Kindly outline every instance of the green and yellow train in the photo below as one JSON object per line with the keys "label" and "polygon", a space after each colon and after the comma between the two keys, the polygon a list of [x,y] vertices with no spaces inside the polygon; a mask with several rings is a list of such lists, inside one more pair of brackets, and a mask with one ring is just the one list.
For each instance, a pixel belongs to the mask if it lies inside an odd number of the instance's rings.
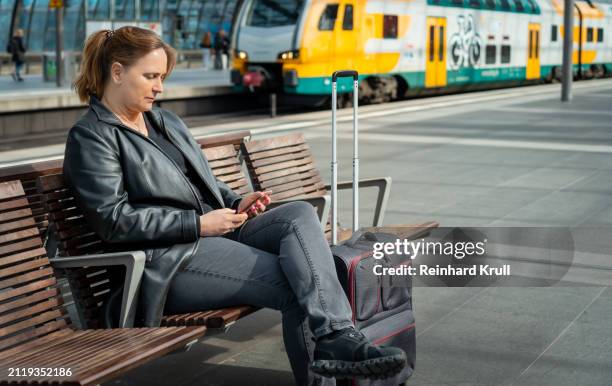
{"label": "green and yellow train", "polygon": [[[443,92],[452,89],[486,88],[527,82],[550,81],[560,78],[564,30],[563,22],[564,0],[294,0],[246,0],[238,12],[232,40],[236,51],[231,76],[233,84],[242,89],[282,92],[287,95],[318,99],[331,93],[331,73],[339,69],[356,69],[360,75],[360,98],[373,102],[387,101],[410,94]],[[612,40],[608,34],[612,28],[612,0],[575,1],[573,61],[575,76],[584,78],[609,76],[612,72]],[[348,81],[339,85],[339,92],[349,92],[351,87]]]}

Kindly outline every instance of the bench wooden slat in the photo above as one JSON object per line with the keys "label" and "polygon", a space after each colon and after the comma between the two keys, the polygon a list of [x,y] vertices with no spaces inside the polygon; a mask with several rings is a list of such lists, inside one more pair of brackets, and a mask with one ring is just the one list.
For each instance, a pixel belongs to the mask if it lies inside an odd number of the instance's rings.
{"label": "bench wooden slat", "polygon": [[24,251],[28,249],[35,248],[42,246],[42,242],[39,237],[37,237],[17,242],[19,243],[8,244],[0,247],[0,256],[6,255],[6,254],[19,252]]}
{"label": "bench wooden slat", "polygon": [[37,185],[39,192],[45,194],[48,192],[58,190],[62,190],[66,189],[66,184],[63,175],[64,174],[59,173],[53,174],[39,177],[37,181]]}
{"label": "bench wooden slat", "polygon": [[18,199],[1,202],[0,203],[0,211],[7,211],[11,209],[27,207],[29,205],[28,200],[24,197],[25,198],[20,198]]}
{"label": "bench wooden slat", "polygon": [[6,291],[0,292],[0,301],[3,301],[29,293],[34,292],[47,287],[54,286],[56,282],[55,276],[44,280],[32,283]]}
{"label": "bench wooden slat", "polygon": [[298,153],[305,150],[310,150],[309,146],[303,142],[302,144],[289,146],[288,147],[278,148],[272,150],[256,152],[248,152],[247,155],[253,163],[254,162],[271,157],[280,156],[285,154]]}
{"label": "bench wooden slat", "polygon": [[226,328],[230,324],[243,317],[255,312],[257,308],[249,306],[238,306],[236,307],[231,307],[226,309],[220,310],[208,316],[207,325],[211,328]]}
{"label": "bench wooden slat", "polygon": [[304,139],[303,134],[299,133],[276,137],[247,142],[244,144],[249,154],[263,151],[268,150],[275,150],[280,148],[287,147],[304,143]]}
{"label": "bench wooden slat", "polygon": [[65,319],[60,319],[46,324],[40,327],[34,329],[28,330],[18,335],[16,335],[6,339],[0,340],[0,350],[11,347],[17,344],[35,339],[55,331],[69,327]]}
{"label": "bench wooden slat", "polygon": [[215,135],[197,139],[198,144],[205,149],[211,147],[221,146],[229,144],[239,147],[246,137],[247,138],[251,136],[250,131],[246,130],[236,132],[222,135]]}
{"label": "bench wooden slat", "polygon": [[8,279],[4,278],[0,284],[0,289],[8,288],[19,284],[26,283],[48,277],[53,275],[53,272],[51,268],[42,269],[30,272]]}
{"label": "bench wooden slat", "polygon": [[9,212],[4,212],[0,218],[0,221],[6,222],[7,221],[15,220],[15,219],[27,217],[32,215],[31,209],[27,208],[24,209],[16,210]]}
{"label": "bench wooden slat", "polygon": [[19,261],[26,260],[36,257],[44,257],[46,252],[44,248],[38,248],[27,251],[18,253],[5,257],[0,258],[0,268],[6,265],[13,264]]}
{"label": "bench wooden slat", "polygon": [[324,191],[325,186],[321,180],[320,176],[314,176],[314,177],[303,179],[295,180],[284,184],[276,185],[271,189],[275,194],[278,194],[292,189],[298,187],[316,185],[317,187],[321,186]]}
{"label": "bench wooden slat", "polygon": [[60,302],[59,297],[54,297],[41,302],[36,304],[30,305],[27,309],[23,309],[19,311],[15,311],[8,314],[0,317],[0,325],[6,324],[13,321],[29,316],[33,313],[41,312],[47,309],[59,306]]}
{"label": "bench wooden slat", "polygon": [[246,186],[248,186],[248,183],[244,177],[241,177],[240,179],[227,183],[228,187],[232,188],[230,189],[240,188]]}
{"label": "bench wooden slat", "polygon": [[253,168],[257,168],[269,165],[278,163],[292,160],[308,158],[312,158],[312,154],[310,150],[306,149],[307,150],[303,150],[291,153],[263,158],[252,161],[251,165]]}
{"label": "bench wooden slat", "polygon": [[36,224],[33,218],[25,218],[23,219],[0,224],[0,233],[9,232],[13,230],[23,229],[24,228],[28,228],[36,225]]}
{"label": "bench wooden slat", "polygon": [[255,173],[259,175],[264,175],[268,173],[289,168],[300,167],[307,165],[313,168],[314,164],[312,158],[308,157],[307,158],[295,159],[288,161],[272,164],[258,168],[254,168]]}
{"label": "bench wooden slat", "polygon": [[15,243],[17,240],[21,240],[33,237],[39,235],[38,231],[34,226],[29,228],[17,231],[13,231],[5,234],[0,234],[0,244],[11,242]]}
{"label": "bench wooden slat", "polygon": [[316,168],[306,172],[291,174],[277,178],[274,178],[261,181],[257,179],[258,188],[261,190],[270,190],[274,191],[274,186],[281,186],[288,183],[295,181],[299,181],[307,179],[314,177],[320,176]]}
{"label": "bench wooden slat", "polygon": [[232,158],[226,158],[213,161],[208,161],[210,168],[214,170],[214,169],[235,165],[239,165],[239,163],[237,159],[235,154]]}
{"label": "bench wooden slat", "polygon": [[272,195],[272,200],[280,200],[297,197],[306,196],[310,196],[315,195],[322,196],[326,194],[326,192],[324,188],[324,184],[318,183],[319,184],[309,185],[304,187],[300,187]]}
{"label": "bench wooden slat", "polygon": [[279,178],[280,177],[291,175],[311,172],[315,175],[318,174],[318,170],[316,170],[313,164],[307,164],[305,165],[296,167],[292,167],[281,170],[278,170],[273,172],[261,174],[257,176],[257,181],[260,183],[265,182],[266,180]]}
{"label": "bench wooden slat", "polygon": [[206,148],[202,150],[204,154],[208,161],[215,161],[220,159],[235,158],[237,154],[236,148],[232,145],[225,145],[223,146],[217,146],[210,148]]}
{"label": "bench wooden slat", "polygon": [[221,177],[219,176],[240,174],[241,173],[241,169],[239,165],[233,165],[229,167],[219,168],[214,170],[214,173],[217,178]]}
{"label": "bench wooden slat", "polygon": [[49,265],[49,261],[46,257],[42,258],[31,260],[24,263],[13,265],[9,267],[4,269],[0,269],[0,277],[6,277],[34,270],[36,270],[41,267]]}
{"label": "bench wooden slat", "polygon": [[18,299],[11,302],[0,304],[0,313],[4,313],[16,308],[31,304],[34,304],[46,299],[54,297],[58,295],[58,291],[57,288],[49,288],[51,289],[46,289],[36,292],[31,295],[24,297]]}

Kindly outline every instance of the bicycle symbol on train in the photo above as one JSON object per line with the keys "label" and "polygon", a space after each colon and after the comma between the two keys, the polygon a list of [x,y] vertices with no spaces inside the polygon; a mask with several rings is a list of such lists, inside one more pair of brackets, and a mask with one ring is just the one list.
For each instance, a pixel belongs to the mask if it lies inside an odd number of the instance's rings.
{"label": "bicycle symbol on train", "polygon": [[476,31],[473,17],[471,14],[466,17],[463,15],[459,15],[457,19],[459,30],[451,36],[448,46],[450,47],[450,64],[453,69],[458,69],[464,67],[474,67],[478,65],[480,59],[482,46],[482,41],[479,34]]}

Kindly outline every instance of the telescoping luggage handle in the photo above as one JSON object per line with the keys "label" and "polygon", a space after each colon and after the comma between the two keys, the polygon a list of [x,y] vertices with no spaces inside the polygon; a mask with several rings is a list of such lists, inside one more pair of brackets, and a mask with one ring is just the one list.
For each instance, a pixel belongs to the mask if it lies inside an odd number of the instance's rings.
{"label": "telescoping luggage handle", "polygon": [[331,170],[332,178],[331,185],[332,217],[331,221],[332,235],[332,245],[337,245],[337,216],[337,182],[337,121],[336,117],[337,103],[337,78],[348,77],[353,77],[353,181],[353,216],[352,229],[354,233],[358,228],[358,180],[359,167],[358,148],[358,72],[353,70],[346,70],[342,71],[337,71],[332,74],[332,153]]}

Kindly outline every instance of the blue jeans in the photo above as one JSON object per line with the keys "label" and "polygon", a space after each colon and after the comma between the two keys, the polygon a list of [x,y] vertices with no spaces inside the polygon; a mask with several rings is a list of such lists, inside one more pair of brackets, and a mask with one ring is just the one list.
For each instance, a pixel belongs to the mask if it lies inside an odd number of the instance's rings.
{"label": "blue jeans", "polygon": [[[314,347],[310,334],[318,338],[333,331],[353,326],[350,306],[337,277],[332,255],[313,207],[305,202],[294,202],[279,206],[248,221],[237,231],[227,237],[206,237],[200,240],[199,248],[188,264],[179,271],[171,284],[166,304],[166,313],[192,312],[243,304],[280,310],[282,314],[284,343],[297,384],[304,385],[320,382],[308,369]],[[334,382],[325,378],[326,382]]]}
{"label": "blue jeans", "polygon": [[23,66],[24,62],[17,61],[16,63],[15,61],[15,73],[17,78],[21,78],[20,73],[21,69]]}

